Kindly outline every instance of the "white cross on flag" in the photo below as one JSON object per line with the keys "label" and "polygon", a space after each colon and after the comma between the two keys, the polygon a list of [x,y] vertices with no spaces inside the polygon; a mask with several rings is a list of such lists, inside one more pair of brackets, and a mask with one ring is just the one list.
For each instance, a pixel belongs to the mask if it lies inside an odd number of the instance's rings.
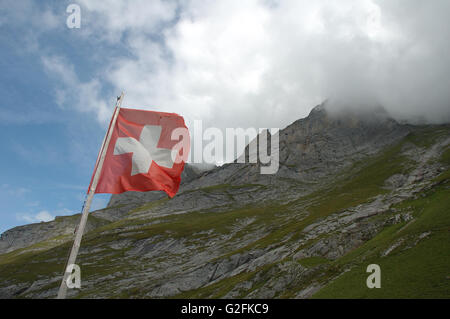
{"label": "white cross on flag", "polygon": [[128,191],[142,191],[161,190],[166,192],[172,198],[178,191],[185,162],[188,156],[190,145],[189,133],[182,117],[176,114],[121,108],[114,126],[97,187],[94,193],[111,193],[116,194]]}

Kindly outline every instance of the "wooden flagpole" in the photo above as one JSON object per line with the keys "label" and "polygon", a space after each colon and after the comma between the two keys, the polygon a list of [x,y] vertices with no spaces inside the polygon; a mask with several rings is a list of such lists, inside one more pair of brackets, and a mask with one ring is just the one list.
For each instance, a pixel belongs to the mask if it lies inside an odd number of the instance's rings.
{"label": "wooden flagpole", "polygon": [[109,128],[105,135],[95,167],[94,175],[88,196],[84,205],[80,222],[76,232],[75,238],[66,266],[62,281],[58,292],[57,299],[65,299],[67,292],[67,280],[72,272],[68,272],[69,266],[75,264],[76,258],[78,253],[88,217],[89,211],[95,191],[102,169],[102,168],[113,130],[115,125],[124,95],[123,91],[121,95],[117,100],[111,123]]}

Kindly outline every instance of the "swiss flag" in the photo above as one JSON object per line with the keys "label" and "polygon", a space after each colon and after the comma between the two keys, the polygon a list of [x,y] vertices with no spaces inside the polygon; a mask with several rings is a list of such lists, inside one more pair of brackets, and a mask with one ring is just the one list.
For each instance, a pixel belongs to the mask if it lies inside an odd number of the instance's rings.
{"label": "swiss flag", "polygon": [[[177,193],[181,180],[181,176],[190,147],[189,133],[182,117],[174,113],[167,113],[121,108],[114,126],[109,144],[95,193],[108,193],[117,194],[128,191],[144,191],[163,190],[172,198]],[[92,180],[88,191],[90,191],[92,184]]]}

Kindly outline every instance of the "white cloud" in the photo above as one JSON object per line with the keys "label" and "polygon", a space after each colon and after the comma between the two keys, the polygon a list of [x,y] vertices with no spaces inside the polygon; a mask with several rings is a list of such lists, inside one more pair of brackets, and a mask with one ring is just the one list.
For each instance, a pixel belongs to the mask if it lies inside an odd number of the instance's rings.
{"label": "white cloud", "polygon": [[23,221],[28,223],[47,222],[54,220],[54,216],[47,211],[43,210],[35,214],[21,214],[17,215],[18,220]]}
{"label": "white cloud", "polygon": [[[17,214],[16,217],[18,220],[24,222],[29,223],[48,222],[54,220],[55,216],[63,216],[72,215],[77,213],[79,212],[66,208],[61,208],[51,212],[47,210],[42,210],[36,213]],[[34,205],[26,205],[31,207],[38,206],[39,206],[39,203],[31,203]]]}
{"label": "white cloud", "polygon": [[58,25],[58,21],[64,22],[64,16],[58,16],[54,10],[45,5],[41,6],[31,0],[23,0],[19,1],[11,0],[2,0],[2,16],[1,20],[2,24],[13,25],[31,25],[37,29],[33,31],[47,31],[56,28]]}
{"label": "white cloud", "polygon": [[95,78],[86,83],[79,80],[72,64],[59,56],[42,56],[42,62],[47,71],[58,80],[62,83],[57,87],[55,92],[58,105],[63,108],[69,106],[75,107],[79,112],[92,112],[97,115],[97,119],[101,122],[107,121],[111,114],[111,108],[107,104],[100,96],[101,85],[99,79]]}
{"label": "white cloud", "polygon": [[36,215],[35,217],[37,220],[46,222],[50,221],[54,219],[54,215],[53,217],[48,211],[42,211],[37,214]]}
{"label": "white cloud", "polygon": [[19,1],[11,0],[2,0],[1,7],[1,11],[0,26],[13,27],[17,30],[20,30],[21,38],[15,39],[22,42],[21,51],[36,51],[40,49],[40,37],[45,36],[47,32],[56,30],[65,26],[65,14],[59,14],[54,8],[50,8],[48,4],[39,3],[31,0],[23,0]]}
{"label": "white cloud", "polygon": [[219,127],[283,127],[298,118],[305,116],[314,105],[328,98],[341,100],[345,103],[364,104],[381,103],[394,115],[400,118],[422,116],[433,122],[448,121],[450,98],[448,87],[450,81],[449,32],[447,21],[449,2],[344,0],[338,2],[286,0],[282,1],[237,0],[217,1],[130,1],[96,2],[81,0],[87,36],[118,43],[126,49],[126,54],[111,59],[98,76],[86,82],[80,81],[71,66],[59,58],[48,57],[43,60],[49,70],[60,77],[67,88],[59,90],[58,101],[62,105],[69,100],[76,100],[76,107],[83,112],[95,112],[99,120],[104,121],[111,115],[100,91],[107,83],[117,92],[126,91],[125,105],[179,113],[185,116],[189,124],[194,119],[204,119],[208,125]]}
{"label": "white cloud", "polygon": [[82,7],[82,19],[87,22],[90,29],[89,34],[95,33],[95,29],[102,29],[101,33],[95,35],[114,41],[120,41],[123,32],[134,31],[141,33],[153,33],[161,29],[165,23],[169,22],[175,18],[177,6],[175,1],[151,0],[153,1],[143,0],[120,0],[100,1],[80,0],[79,3]]}

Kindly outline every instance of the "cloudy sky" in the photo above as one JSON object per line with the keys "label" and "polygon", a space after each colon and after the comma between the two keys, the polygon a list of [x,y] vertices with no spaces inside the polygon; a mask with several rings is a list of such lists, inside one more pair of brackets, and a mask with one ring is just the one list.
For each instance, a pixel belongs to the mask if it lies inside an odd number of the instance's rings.
{"label": "cloudy sky", "polygon": [[[311,108],[327,98],[356,106],[382,104],[396,119],[423,120],[434,123],[450,121],[450,29],[448,25],[450,1],[392,0],[318,1],[284,0],[161,1],[157,0],[62,1],[0,0],[0,122],[2,146],[0,192],[0,232],[19,224],[51,219],[55,216],[78,212],[116,96],[125,91],[124,106],[180,113],[190,127],[197,118],[203,120],[204,126],[227,127],[284,127],[296,119],[306,116]],[[81,7],[81,29],[68,29],[66,7],[73,2]],[[104,206],[109,197],[96,194],[95,208]]]}

